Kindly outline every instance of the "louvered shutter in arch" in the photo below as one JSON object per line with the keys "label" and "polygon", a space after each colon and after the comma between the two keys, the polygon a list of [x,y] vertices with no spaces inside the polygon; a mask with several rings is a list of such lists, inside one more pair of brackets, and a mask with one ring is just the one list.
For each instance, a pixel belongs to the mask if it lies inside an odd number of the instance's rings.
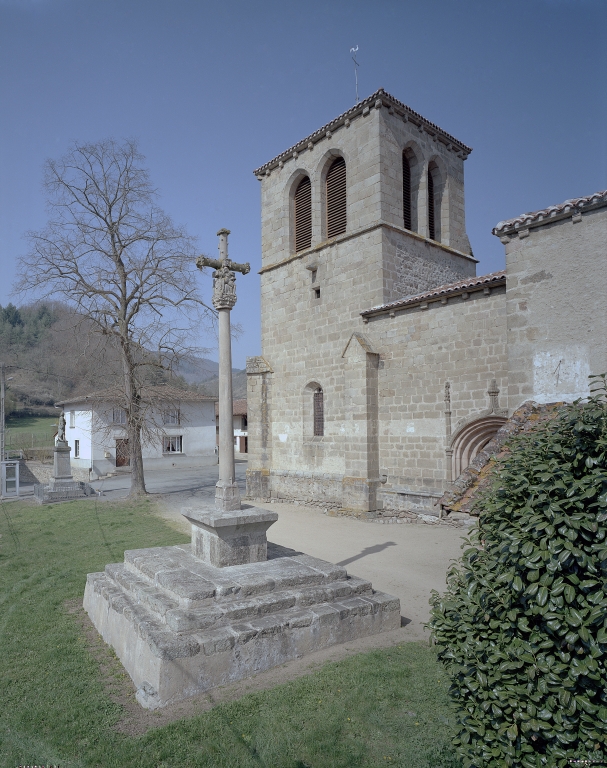
{"label": "louvered shutter in arch", "polygon": [[345,233],[347,222],[346,179],[346,167],[345,160],[340,157],[335,160],[329,169],[326,179],[327,228],[327,239]]}
{"label": "louvered shutter in arch", "polygon": [[432,171],[430,168],[428,171],[428,230],[430,239],[435,240],[435,204],[434,181]]}
{"label": "louvered shutter in arch", "polygon": [[310,178],[306,176],[300,182],[295,193],[295,251],[298,252],[311,247],[312,231],[311,187]]}
{"label": "louvered shutter in arch", "polygon": [[405,153],[403,151],[402,159],[403,181],[403,212],[404,228],[410,230],[412,229],[411,201],[411,174],[410,165]]}

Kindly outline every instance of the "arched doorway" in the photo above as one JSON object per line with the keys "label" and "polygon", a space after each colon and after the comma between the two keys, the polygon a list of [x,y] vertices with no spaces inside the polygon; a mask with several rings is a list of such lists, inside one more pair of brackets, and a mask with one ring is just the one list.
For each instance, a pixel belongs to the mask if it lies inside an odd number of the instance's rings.
{"label": "arched doorway", "polygon": [[493,414],[472,421],[462,426],[452,437],[450,447],[452,467],[452,479],[456,480],[459,476],[494,436],[507,420],[506,417]]}

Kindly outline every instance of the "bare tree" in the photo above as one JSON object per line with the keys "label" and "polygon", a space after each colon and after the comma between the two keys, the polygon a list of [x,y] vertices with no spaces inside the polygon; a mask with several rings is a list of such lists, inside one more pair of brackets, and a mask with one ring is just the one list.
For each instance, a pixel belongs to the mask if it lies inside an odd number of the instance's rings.
{"label": "bare tree", "polygon": [[146,409],[144,383],[150,367],[170,369],[179,356],[194,352],[190,342],[193,330],[212,323],[214,312],[203,303],[198,292],[193,239],[156,205],[157,195],[135,142],[108,139],[94,144],[75,143],[63,158],[46,162],[44,176],[49,221],[43,231],[27,233],[31,250],[20,259],[19,272],[21,276],[15,287],[19,294],[59,298],[87,319],[88,332],[93,328],[118,350],[121,363],[120,405],[126,412],[131,470],[131,496],[146,493],[142,461],[142,433],[145,427]]}

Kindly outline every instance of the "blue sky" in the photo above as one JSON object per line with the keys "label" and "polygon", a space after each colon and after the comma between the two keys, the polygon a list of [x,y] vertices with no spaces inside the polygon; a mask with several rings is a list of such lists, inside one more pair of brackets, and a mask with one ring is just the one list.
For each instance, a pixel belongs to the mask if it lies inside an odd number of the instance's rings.
{"label": "blue sky", "polygon": [[[43,161],[64,154],[72,140],[93,141],[110,136],[138,138],[163,207],[199,239],[200,251],[216,255],[218,228],[230,228],[230,254],[235,261],[251,261],[253,273],[238,279],[239,300],[232,317],[246,329],[234,346],[234,365],[244,367],[246,355],[259,354],[260,192],[253,170],[354,104],[354,74],[349,48],[358,45],[360,98],[382,87],[474,149],[466,164],[467,229],[481,274],[503,267],[503,247],[490,230],[500,220],[607,188],[607,0],[299,0],[248,0],[0,0],[0,304],[8,303],[17,258],[24,250],[23,232],[42,227],[46,220],[41,183]],[[202,277],[207,299],[210,295],[210,276]]]}

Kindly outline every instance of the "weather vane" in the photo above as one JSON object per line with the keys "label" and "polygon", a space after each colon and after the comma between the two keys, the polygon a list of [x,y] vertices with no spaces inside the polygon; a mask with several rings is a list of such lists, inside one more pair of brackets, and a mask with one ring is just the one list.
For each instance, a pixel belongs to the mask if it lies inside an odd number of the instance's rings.
{"label": "weather vane", "polygon": [[351,48],[349,53],[353,53],[352,59],[354,63],[355,67],[355,73],[356,95],[356,104],[360,103],[359,102],[358,87],[357,68],[360,66],[356,59],[356,54],[359,48],[357,44],[356,48]]}

